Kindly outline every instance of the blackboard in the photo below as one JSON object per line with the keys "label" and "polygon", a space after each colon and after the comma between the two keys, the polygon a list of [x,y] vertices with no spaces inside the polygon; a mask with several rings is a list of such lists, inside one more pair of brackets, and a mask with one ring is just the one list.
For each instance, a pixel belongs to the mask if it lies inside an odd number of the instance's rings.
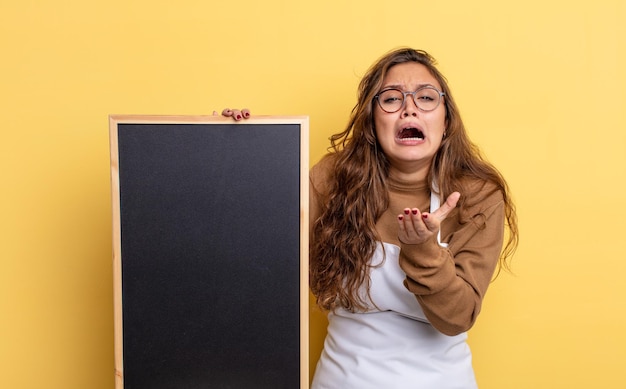
{"label": "blackboard", "polygon": [[308,388],[308,117],[258,117],[241,122],[214,116],[110,116],[115,308],[115,361],[116,389],[192,389],[196,388],[271,389]]}

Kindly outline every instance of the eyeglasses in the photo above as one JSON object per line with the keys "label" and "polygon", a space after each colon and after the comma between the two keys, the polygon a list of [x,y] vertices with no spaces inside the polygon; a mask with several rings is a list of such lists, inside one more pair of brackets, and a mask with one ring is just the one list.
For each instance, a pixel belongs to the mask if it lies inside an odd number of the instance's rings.
{"label": "eyeglasses", "polygon": [[388,113],[396,113],[404,107],[407,95],[412,95],[414,102],[418,109],[424,112],[427,112],[435,110],[441,102],[441,97],[446,94],[432,86],[428,85],[429,86],[424,86],[413,92],[404,92],[394,88],[383,90],[374,97],[382,110]]}

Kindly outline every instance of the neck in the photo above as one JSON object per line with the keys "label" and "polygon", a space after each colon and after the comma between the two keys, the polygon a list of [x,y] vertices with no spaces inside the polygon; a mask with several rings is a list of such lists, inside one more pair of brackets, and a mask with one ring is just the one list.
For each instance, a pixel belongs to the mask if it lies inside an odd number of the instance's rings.
{"label": "neck", "polygon": [[405,164],[392,164],[389,171],[390,175],[399,181],[406,182],[413,182],[415,183],[420,182],[424,182],[428,176],[430,168],[430,163],[428,164],[422,164],[418,165],[410,164],[411,165]]}

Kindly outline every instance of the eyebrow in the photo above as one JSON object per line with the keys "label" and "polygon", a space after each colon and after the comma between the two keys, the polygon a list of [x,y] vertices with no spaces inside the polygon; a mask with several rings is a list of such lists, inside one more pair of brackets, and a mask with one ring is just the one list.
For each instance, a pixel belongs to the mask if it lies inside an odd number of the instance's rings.
{"label": "eyebrow", "polygon": [[[404,90],[400,84],[393,84],[389,85],[383,85],[381,89],[382,92],[382,90],[393,89]],[[424,83],[418,85],[416,90],[424,87],[429,86],[439,89],[435,85],[428,83]]]}

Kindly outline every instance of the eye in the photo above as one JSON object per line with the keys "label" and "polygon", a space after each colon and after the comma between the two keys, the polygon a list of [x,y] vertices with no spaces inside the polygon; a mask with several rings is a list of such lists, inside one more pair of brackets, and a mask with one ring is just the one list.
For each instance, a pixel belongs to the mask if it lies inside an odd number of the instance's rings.
{"label": "eye", "polygon": [[426,102],[435,101],[439,98],[437,92],[431,89],[425,89],[427,90],[418,91],[416,95],[416,99]]}
{"label": "eye", "polygon": [[403,100],[402,99],[401,97],[390,96],[383,99],[383,102],[386,103],[393,103],[399,101]]}
{"label": "eye", "polygon": [[389,89],[391,90],[386,90],[380,93],[379,95],[379,99],[382,103],[387,104],[392,104],[396,103],[401,102],[403,101],[404,97],[403,93],[399,91],[394,89]]}
{"label": "eye", "polygon": [[432,96],[426,95],[421,95],[423,96],[419,96],[417,97],[421,100],[429,101],[433,101],[434,100]]}

